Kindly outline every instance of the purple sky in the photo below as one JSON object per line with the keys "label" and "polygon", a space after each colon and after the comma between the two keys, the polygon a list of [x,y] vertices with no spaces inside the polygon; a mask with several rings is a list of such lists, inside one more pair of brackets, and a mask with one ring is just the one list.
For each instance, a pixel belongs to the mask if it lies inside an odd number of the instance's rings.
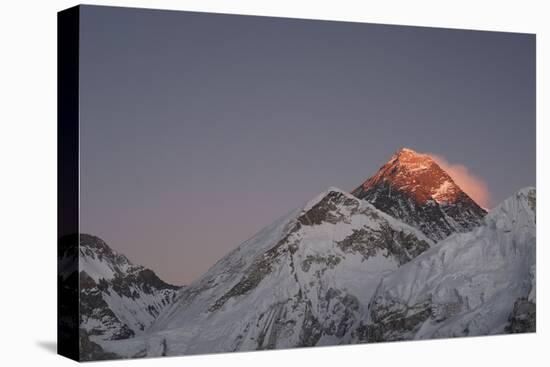
{"label": "purple sky", "polygon": [[331,185],[350,191],[373,173],[401,146],[439,155],[454,164],[461,164],[487,184],[494,205],[520,188],[535,183],[535,35],[256,17],[82,6],[81,29],[81,231],[102,237],[107,243],[137,263],[150,267],[165,280],[179,285],[191,282],[230,250],[281,215],[297,207]]}

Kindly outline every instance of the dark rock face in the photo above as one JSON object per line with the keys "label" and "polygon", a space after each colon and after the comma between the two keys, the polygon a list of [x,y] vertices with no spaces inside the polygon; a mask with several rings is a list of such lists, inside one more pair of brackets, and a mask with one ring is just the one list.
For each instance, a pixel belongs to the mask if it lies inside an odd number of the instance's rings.
{"label": "dark rock face", "polygon": [[376,342],[405,340],[410,339],[411,334],[418,329],[419,325],[426,320],[432,315],[432,306],[431,299],[411,306],[395,302],[383,305],[374,303],[370,305],[370,322],[365,326],[358,330],[358,337],[363,339],[360,341]]}
{"label": "dark rock face", "polygon": [[325,268],[331,269],[340,263],[341,257],[331,254],[326,256],[316,255],[310,255],[306,256],[305,260],[302,261],[301,266],[302,271],[307,272],[310,270],[312,264],[323,264]]}
{"label": "dark rock face", "polygon": [[509,318],[509,324],[506,328],[506,331],[510,333],[523,333],[536,332],[536,304],[533,302],[527,300],[527,298],[520,298],[515,302],[513,310]]}
{"label": "dark rock face", "polygon": [[459,200],[452,204],[440,204],[434,201],[428,201],[424,203],[417,203],[415,199],[410,197],[407,193],[393,190],[390,184],[386,183],[365,190],[362,188],[353,192],[358,198],[369,201],[377,208],[399,219],[423,232],[426,236],[435,241],[443,239],[455,232],[466,232],[480,225],[483,218],[487,213],[464,194],[459,196]]}
{"label": "dark rock face", "polygon": [[333,224],[345,219],[345,215],[340,211],[344,208],[348,209],[350,214],[355,214],[360,204],[352,198],[347,197],[340,192],[335,191],[331,191],[321,200],[310,209],[305,212],[298,218],[298,222],[303,225],[310,225],[308,226],[318,225],[324,222]]}
{"label": "dark rock face", "polygon": [[106,339],[116,340],[133,337],[135,333],[115,315],[105,300],[101,291],[95,281],[84,272],[80,273],[80,316],[81,322],[88,319],[101,320],[101,327],[91,329],[87,331],[87,335],[95,335],[104,336],[108,331],[113,334]]}
{"label": "dark rock face", "polygon": [[80,361],[90,361],[107,360],[120,359],[123,358],[115,353],[107,352],[98,344],[90,340],[89,335],[84,329],[80,329],[79,335],[79,339]]}
{"label": "dark rock face", "polygon": [[[443,303],[434,303],[431,298],[411,305],[394,300],[390,302],[375,298],[369,307],[369,322],[356,332],[362,333],[359,337],[363,338],[362,341],[377,342],[408,340],[414,339],[414,336],[424,322],[429,319],[436,323],[440,323],[460,313],[463,307],[462,301]],[[464,335],[468,334],[465,330]]]}
{"label": "dark rock face", "polygon": [[528,203],[535,216],[535,222],[536,220],[536,194],[535,190],[531,190],[528,194]]}
{"label": "dark rock face", "polygon": [[382,223],[380,229],[364,228],[358,230],[354,230],[352,234],[336,244],[345,252],[358,252],[362,254],[365,260],[375,255],[380,251],[385,252],[385,257],[395,257],[401,266],[428,249],[431,246],[425,241],[420,239],[412,234],[396,230],[386,223]]}
{"label": "dark rock face", "polygon": [[466,232],[480,225],[486,212],[465,193],[456,184],[449,175],[438,166],[429,156],[417,153],[408,149],[403,149],[394,155],[390,161],[381,167],[379,171],[352,192],[356,197],[370,202],[377,208],[394,217],[399,219],[412,226],[417,228],[434,241],[440,240],[455,232]]}

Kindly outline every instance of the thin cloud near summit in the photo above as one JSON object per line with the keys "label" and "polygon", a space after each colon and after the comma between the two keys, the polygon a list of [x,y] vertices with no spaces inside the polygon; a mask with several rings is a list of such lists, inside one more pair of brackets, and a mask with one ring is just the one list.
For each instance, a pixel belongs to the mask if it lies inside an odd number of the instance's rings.
{"label": "thin cloud near summit", "polygon": [[471,172],[469,168],[462,164],[458,163],[451,163],[444,157],[438,154],[430,153],[426,153],[434,159],[439,166],[449,174],[458,186],[480,205],[485,208],[491,208],[492,203],[491,196],[487,183],[481,178]]}

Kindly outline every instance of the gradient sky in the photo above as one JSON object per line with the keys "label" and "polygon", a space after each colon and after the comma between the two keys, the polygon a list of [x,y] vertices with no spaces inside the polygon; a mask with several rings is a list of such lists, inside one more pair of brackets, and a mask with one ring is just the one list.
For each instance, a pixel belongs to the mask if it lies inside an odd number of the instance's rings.
{"label": "gradient sky", "polygon": [[331,185],[350,191],[375,172],[400,146],[436,154],[450,163],[463,166],[489,188],[492,206],[526,185],[535,185],[535,35],[258,17],[84,6],[81,13],[81,232],[95,234],[136,263],[150,267],[169,283],[187,284],[199,276],[226,253],[280,216],[299,206]]}

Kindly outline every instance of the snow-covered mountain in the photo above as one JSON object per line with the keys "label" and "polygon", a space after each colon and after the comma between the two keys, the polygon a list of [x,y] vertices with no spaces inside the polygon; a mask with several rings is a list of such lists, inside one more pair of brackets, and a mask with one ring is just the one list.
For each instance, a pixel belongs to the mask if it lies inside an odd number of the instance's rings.
{"label": "snow-covered mountain", "polygon": [[536,192],[534,188],[525,188],[493,209],[486,217],[482,226],[471,232],[451,236],[383,279],[372,299],[365,321],[365,341],[409,340],[474,335],[488,335],[509,332],[535,332],[536,291],[535,286]]}
{"label": "snow-covered mountain", "polygon": [[80,239],[81,343],[91,359],[195,354],[355,343],[534,331],[536,315],[535,277],[535,188],[524,189],[495,208],[488,214],[463,192],[429,156],[403,148],[379,172],[351,194],[332,187],[304,205],[269,225],[214,264],[205,274],[186,287],[178,288],[164,283],[150,270],[131,264],[126,257],[113,251],[100,239],[83,234]]}
{"label": "snow-covered mountain", "polygon": [[164,308],[170,304],[179,287],[168,284],[159,279],[153,271],[138,265],[132,264],[125,256],[114,251],[100,238],[85,234],[80,234],[79,254],[80,272],[79,276],[80,290],[80,328],[91,337],[94,341],[123,339],[142,334]]}
{"label": "snow-covered mountain", "polygon": [[478,226],[487,212],[473,201],[429,155],[419,153],[407,148],[403,148],[393,155],[391,159],[379,169],[379,171],[354,190],[352,194],[371,203],[377,208],[406,223],[421,230],[424,234],[433,240],[438,241],[456,232],[466,232]]}
{"label": "snow-covered mountain", "polygon": [[372,205],[336,188],[331,188],[308,203],[301,210],[294,211],[263,230],[234,250],[216,264],[203,276],[180,292],[176,299],[155,321],[146,335],[122,341],[104,343],[107,350],[128,356],[153,356],[253,350],[348,343],[352,340],[352,327],[366,314],[368,303],[382,277],[390,273],[428,249],[434,243],[419,231],[376,209]]}

